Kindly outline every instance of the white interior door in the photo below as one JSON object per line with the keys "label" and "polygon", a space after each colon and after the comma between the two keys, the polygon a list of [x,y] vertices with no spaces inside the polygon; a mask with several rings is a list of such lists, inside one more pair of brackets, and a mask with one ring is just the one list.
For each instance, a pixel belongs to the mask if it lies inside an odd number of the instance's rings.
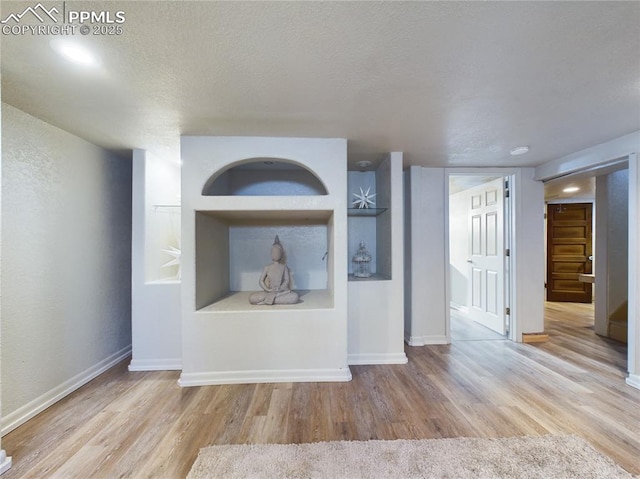
{"label": "white interior door", "polygon": [[506,335],[504,288],[504,267],[505,259],[504,236],[504,179],[500,178],[471,189],[469,197],[469,267],[469,296],[468,301],[470,318],[502,335]]}

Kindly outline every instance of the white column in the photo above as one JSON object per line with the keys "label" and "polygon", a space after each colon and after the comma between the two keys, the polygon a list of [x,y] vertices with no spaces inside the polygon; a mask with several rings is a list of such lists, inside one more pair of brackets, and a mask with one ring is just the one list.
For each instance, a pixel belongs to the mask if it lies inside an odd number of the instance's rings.
{"label": "white column", "polygon": [[638,281],[638,272],[640,268],[640,243],[638,239],[640,219],[640,174],[637,155],[632,153],[629,157],[629,270],[628,317],[628,370],[629,374],[626,380],[627,384],[636,388],[640,389],[640,285]]}
{"label": "white column", "polygon": [[448,278],[446,261],[447,251],[446,233],[448,225],[445,215],[445,204],[446,198],[445,185],[446,177],[444,168],[427,168],[412,166],[405,175],[405,182],[409,187],[405,193],[405,200],[407,204],[406,230],[405,234],[409,235],[406,245],[405,258],[405,267],[408,271],[404,286],[406,298],[405,341],[411,346],[421,346],[431,344],[445,344],[449,342],[446,324],[448,312],[446,289]]}

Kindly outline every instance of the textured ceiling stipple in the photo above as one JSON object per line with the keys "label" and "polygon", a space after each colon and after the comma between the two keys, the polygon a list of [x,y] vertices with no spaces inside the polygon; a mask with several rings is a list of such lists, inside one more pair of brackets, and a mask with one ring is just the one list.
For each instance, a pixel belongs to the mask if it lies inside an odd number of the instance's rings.
{"label": "textured ceiling stipple", "polygon": [[[640,129],[640,2],[119,2],[71,2],[66,5],[126,12],[122,35],[73,37],[96,54],[101,68],[91,71],[69,64],[51,52],[48,36],[2,35],[2,101],[102,146],[118,149],[147,148],[162,156],[178,157],[179,135],[233,135],[333,137],[348,138],[349,161],[378,160],[383,151],[405,151],[405,164],[432,166],[484,166],[535,165]],[[31,4],[2,1],[0,8],[2,18]],[[532,148],[526,156],[510,157],[510,148],[525,144]]]}

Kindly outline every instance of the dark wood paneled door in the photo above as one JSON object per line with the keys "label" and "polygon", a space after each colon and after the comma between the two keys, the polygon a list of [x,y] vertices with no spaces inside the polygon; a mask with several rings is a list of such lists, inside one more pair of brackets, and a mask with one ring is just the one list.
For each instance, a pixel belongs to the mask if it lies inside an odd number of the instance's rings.
{"label": "dark wood paneled door", "polygon": [[578,277],[580,273],[592,274],[592,203],[576,203],[574,204],[547,204],[547,301],[588,303],[592,301],[592,284],[579,281]]}

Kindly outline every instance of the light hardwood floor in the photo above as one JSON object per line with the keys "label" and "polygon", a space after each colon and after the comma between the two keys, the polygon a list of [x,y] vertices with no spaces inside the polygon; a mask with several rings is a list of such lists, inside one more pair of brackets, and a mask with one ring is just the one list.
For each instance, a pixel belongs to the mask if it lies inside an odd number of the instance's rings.
{"label": "light hardwood floor", "polygon": [[592,306],[549,303],[546,308],[549,342],[536,345],[515,344],[509,341],[462,341],[446,346],[407,347],[408,365],[352,366],[353,379],[350,383],[263,384],[178,388],[178,372],[127,372],[127,363],[122,363],[3,438],[2,445],[15,463],[2,479],[25,477],[100,478],[130,477],[181,478],[187,474],[200,448],[211,444],[256,443],[296,443],[312,441],[460,437],[500,437],[520,435],[573,434],[580,436],[632,473],[640,475],[640,391],[625,385],[626,345],[595,336],[592,329]]}

